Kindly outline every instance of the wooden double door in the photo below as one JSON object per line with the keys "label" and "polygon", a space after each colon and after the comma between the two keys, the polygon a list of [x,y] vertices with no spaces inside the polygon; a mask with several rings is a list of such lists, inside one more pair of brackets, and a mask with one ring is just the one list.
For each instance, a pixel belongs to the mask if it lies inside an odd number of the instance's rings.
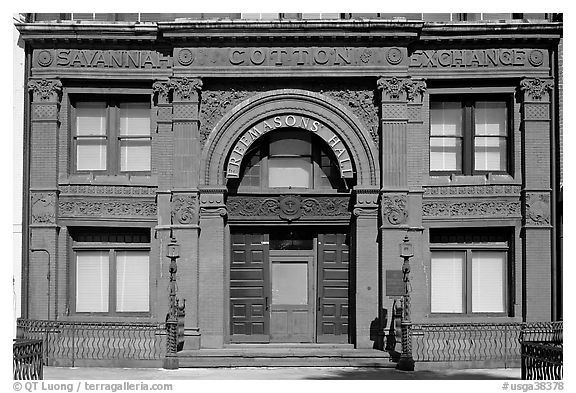
{"label": "wooden double door", "polygon": [[231,233],[232,247],[230,270],[230,342],[259,342],[348,343],[350,285],[350,266],[349,235],[343,232],[324,233],[301,229],[293,229],[259,233],[240,231]]}

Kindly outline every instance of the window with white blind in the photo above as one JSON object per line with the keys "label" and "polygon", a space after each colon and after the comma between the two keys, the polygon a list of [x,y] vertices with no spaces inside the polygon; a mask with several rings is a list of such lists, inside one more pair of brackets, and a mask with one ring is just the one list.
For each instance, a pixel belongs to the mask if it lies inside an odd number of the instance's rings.
{"label": "window with white blind", "polygon": [[136,97],[122,99],[115,96],[94,96],[87,99],[78,100],[73,98],[73,135],[75,172],[97,172],[105,174],[130,173],[145,173],[151,171],[151,134],[150,105],[149,99]]}
{"label": "window with white blind", "polygon": [[508,290],[513,290],[508,286],[509,262],[509,236],[507,231],[499,228],[490,230],[482,229],[477,231],[465,228],[456,230],[431,230],[431,253],[430,266],[431,288],[431,313],[469,314],[480,313],[503,314],[507,313]]}
{"label": "window with white blind", "polygon": [[432,97],[430,105],[430,174],[462,174],[467,175],[487,173],[509,173],[510,151],[511,145],[510,138],[509,101],[505,97],[496,99],[477,98],[466,100],[456,100],[450,97]]}
{"label": "window with white blind", "polygon": [[149,244],[150,240],[149,229],[105,228],[83,228],[78,227],[69,229],[73,240],[74,260],[75,313],[104,313],[110,315],[116,315],[126,313],[148,313],[150,309],[150,275]]}

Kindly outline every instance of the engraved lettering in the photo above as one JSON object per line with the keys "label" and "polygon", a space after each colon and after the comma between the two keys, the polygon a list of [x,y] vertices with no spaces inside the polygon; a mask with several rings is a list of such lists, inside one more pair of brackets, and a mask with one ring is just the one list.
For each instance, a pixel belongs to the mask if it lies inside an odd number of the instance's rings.
{"label": "engraved lettering", "polygon": [[282,123],[280,117],[276,116],[273,120],[275,125],[276,125],[276,129],[277,128],[282,126]]}
{"label": "engraved lettering", "polygon": [[502,50],[500,54],[500,62],[504,65],[512,65],[513,59],[512,53],[508,50]]}
{"label": "engraved lettering", "polygon": [[266,57],[262,50],[258,49],[254,49],[256,50],[253,50],[250,56],[250,59],[252,63],[256,65],[260,65],[265,61]]}
{"label": "engraved lettering", "polygon": [[275,64],[278,65],[282,65],[283,63],[283,54],[287,54],[287,51],[284,49],[275,49],[270,51],[271,55],[276,54],[277,54]]}
{"label": "engraved lettering", "polygon": [[315,132],[317,132],[319,128],[320,124],[318,121],[314,121],[312,122],[312,126],[310,130],[310,131]]}
{"label": "engraved lettering", "polygon": [[485,52],[487,60],[491,62],[489,63],[492,63],[492,65],[497,66],[498,64],[498,58],[497,51],[495,50],[490,50]]}
{"label": "engraved lettering", "polygon": [[334,63],[335,65],[339,65],[342,64],[342,60],[345,64],[351,64],[351,60],[350,51],[348,48],[337,48],[336,51],[336,55]]}
{"label": "engraved lettering", "polygon": [[105,68],[108,63],[106,60],[102,51],[98,51],[94,58],[92,62],[92,65],[95,65],[97,68],[101,63]]}
{"label": "engraved lettering", "polygon": [[301,117],[300,127],[303,128],[307,129],[308,127],[309,121],[310,119],[305,117]]}
{"label": "engraved lettering", "polygon": [[[457,50],[452,52],[452,66],[454,67],[458,66],[463,67],[465,66],[464,61],[464,55],[463,51],[459,50]],[[456,53],[460,53],[459,54],[457,57]]]}
{"label": "engraved lettering", "polygon": [[476,64],[478,66],[483,66],[484,64],[477,51],[473,51],[472,54],[472,56],[470,60],[470,64],[472,65]]}
{"label": "engraved lettering", "polygon": [[150,64],[154,69],[154,63],[152,59],[151,54],[148,50],[147,52],[145,52],[144,58],[142,62],[142,67],[144,67],[148,64]]}
{"label": "engraved lettering", "polygon": [[243,135],[240,139],[239,141],[245,145],[247,148],[250,144],[250,141],[247,140],[245,135]]}
{"label": "engraved lettering", "polygon": [[116,65],[116,66],[121,67],[123,66],[123,61],[124,55],[123,57],[123,52],[113,52],[111,56],[111,63],[110,65],[111,67],[114,62]]}
{"label": "engraved lettering", "polygon": [[449,51],[448,51],[442,50],[444,51],[440,51],[438,57],[438,63],[440,66],[447,67],[451,65],[451,55]]}
{"label": "engraved lettering", "polygon": [[290,127],[294,126],[296,124],[296,120],[294,116],[292,115],[288,115],[285,120],[285,124]]}
{"label": "engraved lettering", "polygon": [[308,56],[309,54],[308,50],[302,49],[295,49],[294,51],[294,55],[298,55],[297,63],[298,65],[302,65],[307,64],[308,60]]}
{"label": "engraved lettering", "polygon": [[340,143],[340,139],[335,135],[328,141],[329,144],[332,148],[339,143]]}
{"label": "engraved lettering", "polygon": [[526,55],[524,50],[515,50],[514,53],[514,65],[517,66],[523,66],[525,63]]}
{"label": "engraved lettering", "polygon": [[329,60],[329,56],[326,50],[322,49],[319,49],[314,52],[314,61],[318,64],[326,64]]}
{"label": "engraved lettering", "polygon": [[133,52],[128,52],[128,62],[127,66],[129,66],[131,63],[134,67],[138,68],[140,64],[140,52],[136,52],[132,51]]}
{"label": "engraved lettering", "polygon": [[337,158],[341,158],[339,157],[346,151],[343,149],[334,149],[334,150],[336,154]]}
{"label": "engraved lettering", "polygon": [[237,145],[236,145],[234,149],[233,148],[233,152],[234,152],[240,155],[241,156],[243,156],[245,152],[246,151],[243,151],[241,147]]}
{"label": "engraved lettering", "polygon": [[248,132],[250,136],[251,136],[253,141],[257,139],[261,134],[261,133],[256,127],[252,127]]}
{"label": "engraved lettering", "polygon": [[60,66],[68,66],[70,63],[69,57],[70,51],[68,50],[63,50],[58,53],[57,61],[57,65]]}
{"label": "engraved lettering", "polygon": [[269,130],[273,129],[273,128],[270,124],[265,121],[263,122],[264,132],[270,131]]}
{"label": "engraved lettering", "polygon": [[428,66],[437,67],[437,60],[436,55],[437,57],[437,52],[435,51],[433,51],[432,55],[429,55],[425,50],[424,54],[427,59],[426,63],[423,65],[427,67]]}
{"label": "engraved lettering", "polygon": [[246,51],[242,50],[234,49],[230,54],[229,60],[231,64],[235,65],[239,65],[245,62],[243,58]]}
{"label": "engraved lettering", "polygon": [[229,161],[229,165],[239,166],[237,167],[239,167],[241,163],[241,159],[237,159],[233,157],[231,157]]}

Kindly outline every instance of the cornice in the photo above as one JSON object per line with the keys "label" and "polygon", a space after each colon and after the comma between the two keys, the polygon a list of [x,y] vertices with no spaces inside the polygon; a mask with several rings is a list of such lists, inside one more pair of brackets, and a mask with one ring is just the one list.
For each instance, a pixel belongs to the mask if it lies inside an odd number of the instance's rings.
{"label": "cornice", "polygon": [[419,39],[424,42],[435,41],[456,41],[505,40],[519,40],[542,41],[557,40],[562,37],[562,30],[563,24],[559,22],[536,23],[526,22],[456,22],[450,23],[428,22],[424,24]]}
{"label": "cornice", "polygon": [[48,23],[14,23],[20,33],[22,38],[27,41],[55,41],[59,40],[74,41],[90,40],[91,41],[115,41],[119,40],[138,41],[154,41],[158,39],[158,26],[154,23],[140,23],[128,22],[104,23],[69,21],[71,22]]}

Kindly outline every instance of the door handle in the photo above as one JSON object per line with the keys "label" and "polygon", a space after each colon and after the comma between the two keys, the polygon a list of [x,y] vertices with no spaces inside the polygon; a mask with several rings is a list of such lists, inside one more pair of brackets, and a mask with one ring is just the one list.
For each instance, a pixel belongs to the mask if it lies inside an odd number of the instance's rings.
{"label": "door handle", "polygon": [[269,309],[268,297],[266,295],[265,300],[265,310],[268,311]]}

